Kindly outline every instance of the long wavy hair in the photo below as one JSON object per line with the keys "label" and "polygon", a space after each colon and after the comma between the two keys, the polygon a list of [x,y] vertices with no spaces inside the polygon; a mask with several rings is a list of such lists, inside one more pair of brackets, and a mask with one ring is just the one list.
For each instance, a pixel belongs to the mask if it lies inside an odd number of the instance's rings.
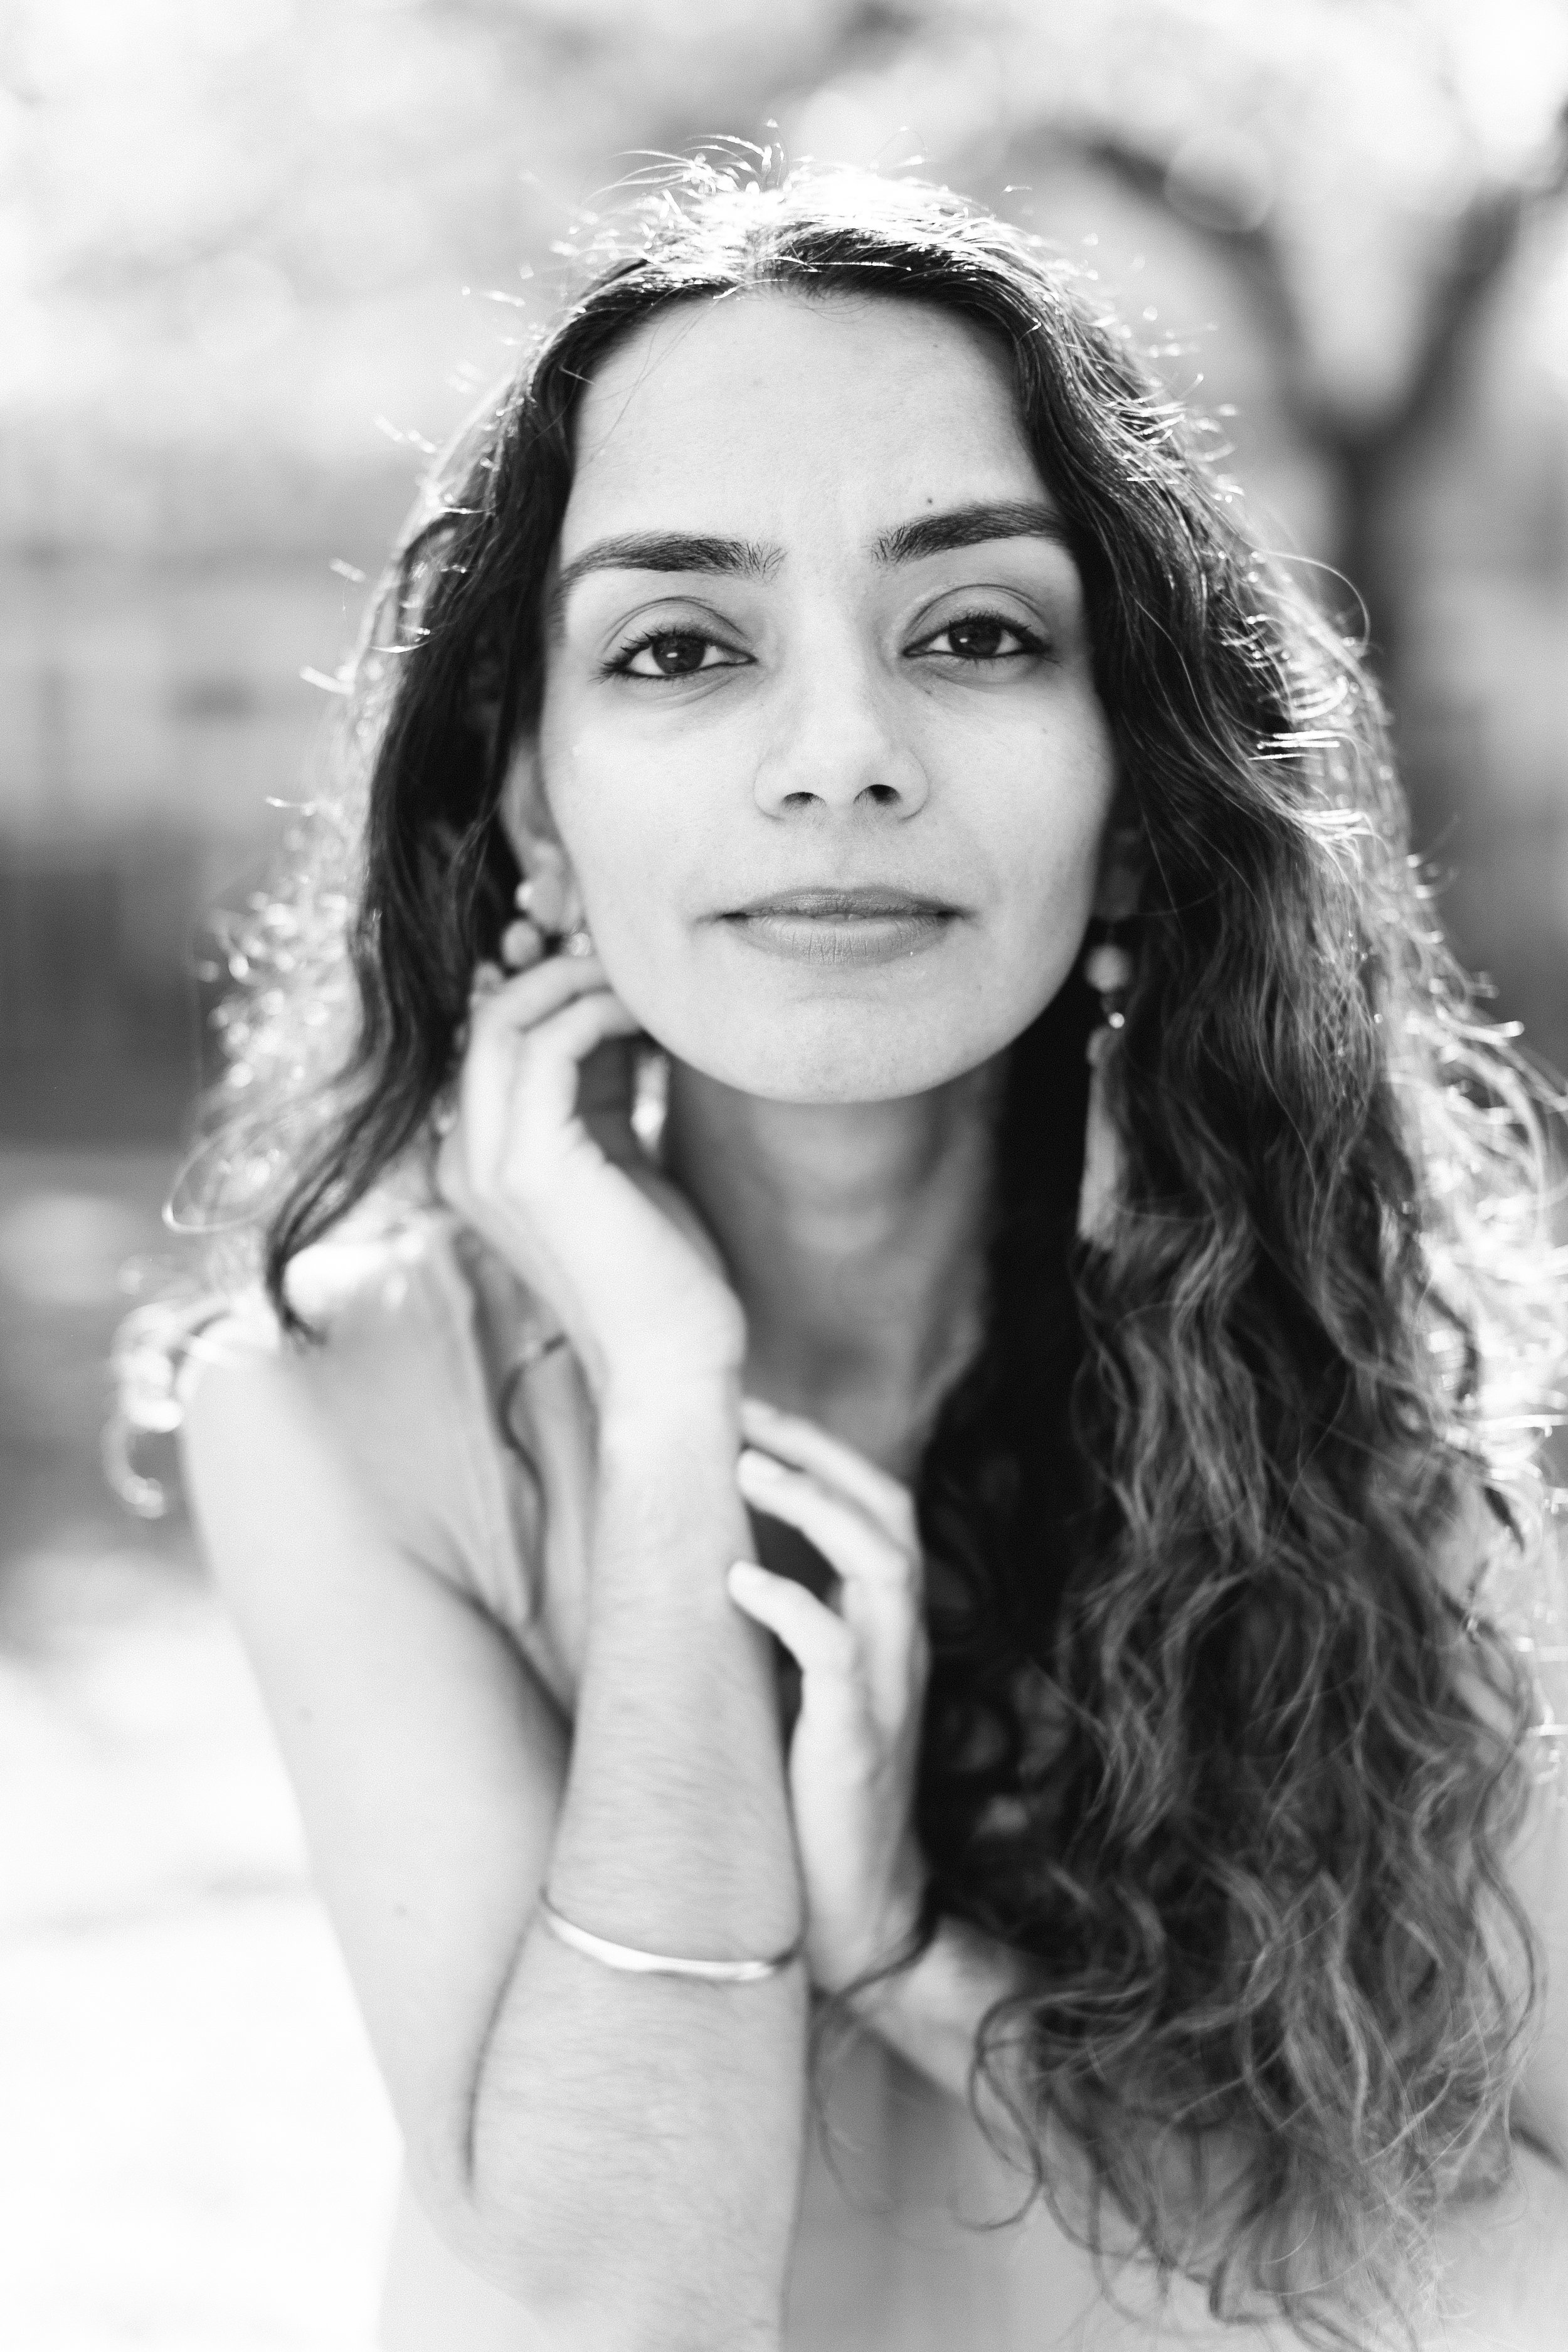
{"label": "long wavy hair", "polygon": [[450,1073],[475,961],[495,955],[519,874],[496,810],[510,749],[541,704],[545,581],[571,484],[576,404],[605,354],[662,308],[763,289],[941,305],[993,336],[1010,358],[1022,430],[1069,529],[1087,593],[1097,684],[1142,843],[1133,984],[1109,1080],[1123,1167],[1115,1216],[1092,1245],[1075,1235],[1092,1000],[1075,979],[1011,1051],[984,1346],[942,1410],[918,1479],[922,1529],[937,1573],[918,1822],[931,1872],[931,1917],[970,1921],[1031,1956],[1031,1986],[987,2020],[975,2063],[1033,2153],[1036,2184],[1092,2245],[1129,2227],[1165,2275],[1196,2274],[1218,2315],[1281,2311],[1309,2339],[1348,2343],[1407,2294],[1443,2201],[1504,2175],[1508,2107],[1533,1995],[1529,1933],[1501,1865],[1529,1794],[1532,1691],[1527,1661],[1493,1620],[1489,1574],[1526,1575],[1540,1517],[1529,1452],[1558,1341],[1556,1269],[1543,1242],[1541,1090],[1509,1039],[1480,1018],[1411,861],[1377,694],[1353,650],[1245,532],[1234,498],[1092,286],[1034,238],[929,185],[783,170],[734,148],[655,173],[583,239],[581,290],[436,469],[374,601],[350,683],[346,795],[300,836],[294,883],[240,916],[227,944],[241,982],[221,1015],[231,1065],[209,1118],[207,1155],[286,1323],[291,1263],[373,1193],[424,1180],[432,1107]]}

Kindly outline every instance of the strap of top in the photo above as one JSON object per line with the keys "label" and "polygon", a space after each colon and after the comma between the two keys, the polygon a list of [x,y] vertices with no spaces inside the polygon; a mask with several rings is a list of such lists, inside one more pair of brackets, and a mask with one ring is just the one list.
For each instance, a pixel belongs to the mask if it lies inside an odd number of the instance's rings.
{"label": "strap of top", "polygon": [[[509,1631],[558,1696],[563,1696],[562,1663],[545,1638],[544,1566],[556,1546],[547,1538],[542,1454],[531,1411],[535,1368],[558,1356],[552,1320],[471,1234],[448,1216],[431,1213],[365,1237],[338,1235],[300,1255],[290,1276],[299,1309],[322,1336],[319,1344],[293,1348],[259,1297],[249,1296],[190,1337],[182,1388],[207,1363],[257,1351],[286,1352],[290,1370],[387,1540],[467,1594]],[[555,1415],[580,1416],[575,1381],[552,1381]]]}

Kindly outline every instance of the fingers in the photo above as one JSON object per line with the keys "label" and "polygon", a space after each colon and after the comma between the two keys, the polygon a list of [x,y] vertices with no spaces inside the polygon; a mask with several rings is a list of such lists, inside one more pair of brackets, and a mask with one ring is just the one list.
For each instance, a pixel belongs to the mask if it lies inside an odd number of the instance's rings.
{"label": "fingers", "polygon": [[613,1038],[630,1038],[641,1034],[637,1019],[613,992],[603,987],[595,993],[568,1003],[529,1032],[521,1074],[526,1082],[535,1073],[570,1076],[575,1100],[576,1066],[600,1045]]}
{"label": "fingers", "polygon": [[914,1501],[909,1489],[853,1448],[805,1417],[787,1413],[758,1398],[743,1397],[741,1409],[743,1433],[754,1444],[790,1465],[813,1472],[825,1484],[855,1502],[900,1546],[914,1554],[919,1549]]}
{"label": "fingers", "polygon": [[810,1473],[795,1470],[756,1450],[748,1447],[740,1454],[737,1468],[742,1490],[748,1501],[800,1529],[846,1580],[861,1580],[879,1588],[913,1594],[917,1565],[912,1555],[891,1538],[856,1502],[830,1490]]}
{"label": "fingers", "polygon": [[737,1478],[743,1497],[757,1508],[798,1528],[843,1579],[843,1624],[863,1645],[866,1674],[879,1723],[890,1729],[906,1718],[923,1685],[927,1654],[921,1603],[920,1555],[899,1545],[855,1503],[825,1488],[812,1473],[792,1469],[753,1450],[745,1450],[739,1458]]}
{"label": "fingers", "polygon": [[525,1186],[531,1166],[544,1163],[550,1140],[564,1137],[577,1118],[581,1066],[596,1048],[611,1039],[628,1039],[639,1034],[639,1024],[616,997],[604,989],[567,1004],[530,1031],[516,1063],[507,1139],[507,1164],[515,1178]]}
{"label": "fingers", "polygon": [[638,1034],[638,1024],[607,988],[603,968],[595,958],[549,960],[504,981],[481,968],[470,1020],[470,1033],[459,1083],[463,1130],[463,1157],[477,1181],[498,1169],[503,1159],[564,1129],[576,1113],[581,1065],[597,1045],[613,1037],[631,1038]]}
{"label": "fingers", "polygon": [[851,1627],[794,1580],[778,1576],[750,1561],[732,1564],[727,1580],[731,1598],[743,1612],[773,1633],[795,1659],[803,1673],[802,1712],[814,1717],[835,1717],[860,1730],[865,1727],[866,1700],[858,1643]]}
{"label": "fingers", "polygon": [[572,1000],[608,985],[602,962],[595,956],[578,959],[557,957],[536,961],[510,978],[500,976],[497,965],[481,965],[477,971],[470,1024],[474,1042],[495,1041],[529,1029]]}

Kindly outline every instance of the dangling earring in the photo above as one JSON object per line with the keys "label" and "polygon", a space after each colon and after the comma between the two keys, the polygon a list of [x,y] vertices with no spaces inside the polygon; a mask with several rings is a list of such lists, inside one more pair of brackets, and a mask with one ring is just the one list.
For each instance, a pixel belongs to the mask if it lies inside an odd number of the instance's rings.
{"label": "dangling earring", "polygon": [[657,1166],[662,1166],[662,1147],[668,1112],[670,1073],[668,1056],[647,1041],[637,1053],[635,1064],[633,1098],[629,1123],[645,1154]]}
{"label": "dangling earring", "polygon": [[1085,979],[1100,996],[1102,1021],[1090,1034],[1086,1047],[1090,1075],[1083,1168],[1076,1228],[1081,1239],[1104,1247],[1110,1243],[1121,1197],[1124,1153],[1109,1097],[1108,1066],[1125,1023],[1124,1006],[1135,969],[1131,952],[1115,940],[1113,923],[1110,936],[1089,950],[1083,966]]}

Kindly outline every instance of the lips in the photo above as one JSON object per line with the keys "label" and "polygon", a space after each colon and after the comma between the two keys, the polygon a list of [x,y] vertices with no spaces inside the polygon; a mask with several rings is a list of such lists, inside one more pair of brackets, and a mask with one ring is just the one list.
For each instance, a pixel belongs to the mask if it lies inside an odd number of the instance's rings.
{"label": "lips", "polygon": [[733,936],[750,949],[795,961],[838,968],[879,964],[915,956],[945,940],[962,911],[949,903],[888,885],[805,888],[769,894],[720,918]]}
{"label": "lips", "polygon": [[792,916],[821,920],[879,919],[911,915],[951,916],[959,911],[950,903],[888,886],[865,885],[849,887],[802,887],[771,894],[728,912],[726,919],[747,919],[761,916]]}

